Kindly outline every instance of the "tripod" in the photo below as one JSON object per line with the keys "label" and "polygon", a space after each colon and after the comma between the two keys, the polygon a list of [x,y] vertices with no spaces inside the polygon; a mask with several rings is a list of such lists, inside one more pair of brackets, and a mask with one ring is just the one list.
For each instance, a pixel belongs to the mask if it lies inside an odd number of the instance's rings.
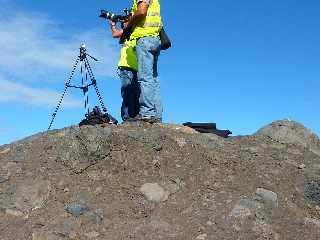
{"label": "tripod", "polygon": [[[80,53],[74,65],[70,75],[66,83],[65,82],[65,87],[61,97],[54,112],[53,112],[51,121],[49,125],[48,130],[50,130],[56,117],[58,111],[62,103],[63,99],[67,92],[68,88],[72,88],[81,89],[83,93],[84,97],[84,102],[85,114],[86,118],[90,113],[89,98],[89,87],[92,86],[94,87],[96,93],[103,111],[105,113],[107,113],[107,109],[104,104],[102,97],[98,88],[96,79],[95,78],[87,56],[94,60],[94,61],[98,61],[96,58],[90,55],[86,51],[86,47],[83,43],[80,47]],[[75,72],[80,61],[81,81],[82,86],[70,85],[70,84]]]}

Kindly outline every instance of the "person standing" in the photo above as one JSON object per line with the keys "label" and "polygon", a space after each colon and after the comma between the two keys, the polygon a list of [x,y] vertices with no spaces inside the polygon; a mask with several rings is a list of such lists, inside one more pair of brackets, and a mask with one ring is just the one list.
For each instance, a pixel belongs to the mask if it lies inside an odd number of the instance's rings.
{"label": "person standing", "polygon": [[[137,59],[135,48],[136,48],[136,40],[126,40],[123,44],[120,53],[120,59],[118,65],[118,74],[121,81],[121,94],[122,98],[121,115],[123,122],[129,121],[136,118],[139,113],[139,94],[140,92],[137,77],[138,64]],[[110,21],[110,25],[113,38],[120,38],[123,32],[122,28],[117,30],[115,22]]]}
{"label": "person standing", "polygon": [[160,91],[160,85],[157,68],[158,58],[160,54],[161,43],[159,35],[162,28],[162,20],[160,12],[160,4],[159,0],[133,0],[132,13],[133,13],[125,27],[133,30],[130,37],[130,41],[136,41],[136,51],[138,66],[138,81],[140,89],[139,105],[140,105],[139,115],[134,119],[153,123],[162,121],[162,111],[163,113]]}

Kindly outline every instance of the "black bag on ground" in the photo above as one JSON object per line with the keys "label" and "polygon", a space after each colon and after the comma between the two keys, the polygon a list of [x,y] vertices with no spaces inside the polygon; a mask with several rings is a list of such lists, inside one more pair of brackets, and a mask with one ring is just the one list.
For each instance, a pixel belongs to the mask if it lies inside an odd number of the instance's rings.
{"label": "black bag on ground", "polygon": [[170,40],[163,27],[160,33],[161,46],[161,50],[166,50],[172,46],[170,45],[172,45]]}
{"label": "black bag on ground", "polygon": [[100,112],[102,111],[98,108],[100,107],[95,106],[92,111],[88,114],[86,114],[86,118],[82,120],[79,124],[79,126],[88,125],[109,124],[116,124],[119,122],[114,118],[110,115],[111,114]]}
{"label": "black bag on ground", "polygon": [[213,134],[226,138],[227,138],[233,133],[229,130],[221,130],[216,128],[216,123],[197,123],[187,122],[182,125],[192,128],[198,132],[203,133],[209,133]]}

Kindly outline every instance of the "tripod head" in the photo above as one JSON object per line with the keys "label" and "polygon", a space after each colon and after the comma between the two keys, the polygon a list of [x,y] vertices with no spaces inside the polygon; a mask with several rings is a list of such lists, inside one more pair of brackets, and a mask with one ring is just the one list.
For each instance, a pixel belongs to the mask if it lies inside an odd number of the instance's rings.
{"label": "tripod head", "polygon": [[94,61],[98,61],[99,60],[94,57],[88,54],[86,48],[86,44],[84,43],[82,43],[80,47],[80,53],[79,57],[80,61],[84,61],[86,58],[88,56],[94,60]]}

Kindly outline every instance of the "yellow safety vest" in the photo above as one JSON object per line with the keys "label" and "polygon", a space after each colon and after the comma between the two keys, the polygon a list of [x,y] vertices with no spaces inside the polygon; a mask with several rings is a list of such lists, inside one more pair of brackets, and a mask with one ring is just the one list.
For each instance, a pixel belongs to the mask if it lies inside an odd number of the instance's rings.
{"label": "yellow safety vest", "polygon": [[[136,39],[148,36],[158,36],[162,28],[163,24],[162,25],[162,20],[160,12],[160,5],[159,0],[150,0],[150,3],[148,9],[147,15],[145,19],[136,25],[130,37],[130,39]],[[137,0],[134,0],[133,3],[132,9],[133,13],[137,11],[138,7],[137,2]]]}
{"label": "yellow safety vest", "polygon": [[118,65],[118,67],[123,67],[130,68],[136,71],[138,70],[138,65],[136,53],[135,49],[136,45],[136,40],[131,40],[129,41],[125,41],[122,48],[121,47],[120,55],[120,59]]}

